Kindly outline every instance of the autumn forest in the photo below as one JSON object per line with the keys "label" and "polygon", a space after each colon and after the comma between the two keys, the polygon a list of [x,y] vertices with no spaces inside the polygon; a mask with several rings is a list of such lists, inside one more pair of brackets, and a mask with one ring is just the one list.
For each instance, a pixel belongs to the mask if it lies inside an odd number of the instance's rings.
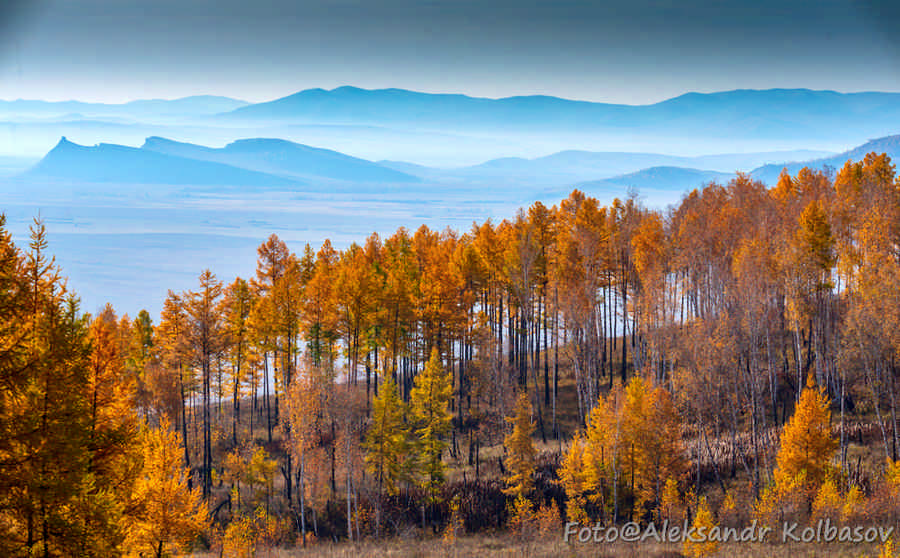
{"label": "autumn forest", "polygon": [[[163,556],[195,552],[218,556],[254,556],[266,549],[303,549],[402,538],[433,540],[446,546],[475,533],[562,539],[566,523],[615,525],[669,520],[710,527],[827,519],[836,525],[893,525],[900,514],[900,179],[889,156],[872,153],[837,170],[784,172],[772,188],[742,173],[726,184],[706,184],[664,211],[647,209],[635,194],[606,205],[578,190],[551,207],[537,202],[504,221],[474,223],[469,231],[400,228],[391,236],[372,235],[340,251],[326,241],[294,252],[274,234],[259,246],[255,276],[229,279],[204,269],[189,292],[169,292],[160,316],[119,314],[110,304],[94,315],[85,312],[52,256],[53,230],[36,218],[29,243],[17,247],[0,219],[0,556]],[[698,557],[715,552],[715,544],[686,545],[678,550]]]}

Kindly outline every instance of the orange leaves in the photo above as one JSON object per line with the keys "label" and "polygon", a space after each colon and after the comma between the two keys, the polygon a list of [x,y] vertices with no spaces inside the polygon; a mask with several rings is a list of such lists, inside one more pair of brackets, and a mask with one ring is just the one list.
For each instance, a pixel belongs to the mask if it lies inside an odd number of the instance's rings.
{"label": "orange leaves", "polygon": [[798,224],[798,228],[795,239],[801,260],[806,265],[819,274],[827,274],[835,263],[834,248],[834,243],[829,222],[822,206],[818,201],[812,201],[801,213]]}
{"label": "orange leaves", "polygon": [[660,216],[654,213],[649,215],[642,220],[632,240],[635,256],[634,254],[635,265],[644,283],[651,283],[658,275],[666,272],[666,248],[670,245],[667,241]]}
{"label": "orange leaves", "polygon": [[626,389],[626,396],[623,412],[623,440],[631,446],[631,456],[626,456],[635,476],[635,491],[641,504],[651,504],[653,508],[660,502],[663,486],[668,478],[679,478],[687,468],[687,464],[681,443],[681,426],[679,416],[669,393],[661,387],[653,388],[639,377],[633,377]]}
{"label": "orange leaves", "polygon": [[657,508],[664,501],[666,484],[670,479],[676,482],[684,474],[688,465],[681,442],[681,426],[678,414],[667,391],[659,387],[653,388],[636,375],[623,390],[615,387],[606,398],[601,398],[591,413],[585,438],[573,440],[560,473],[567,495],[576,505],[573,518],[581,516],[588,501],[598,506],[613,496],[609,487],[620,484],[635,496],[634,515],[638,517]]}

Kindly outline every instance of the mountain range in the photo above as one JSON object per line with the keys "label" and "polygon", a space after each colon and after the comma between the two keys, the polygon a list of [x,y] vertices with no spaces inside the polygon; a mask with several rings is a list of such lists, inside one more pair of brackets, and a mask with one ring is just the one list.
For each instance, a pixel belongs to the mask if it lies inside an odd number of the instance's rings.
{"label": "mountain range", "polygon": [[626,105],[571,100],[547,96],[521,96],[496,99],[479,98],[456,94],[435,94],[396,89],[369,90],[345,86],[330,90],[309,89],[276,100],[239,107],[220,116],[226,121],[243,120],[293,122],[320,122],[368,124],[451,130],[501,128],[522,133],[568,132],[573,134],[596,133],[657,133],[668,137],[701,134],[707,137],[736,137],[785,140],[802,138],[846,137],[848,130],[866,137],[883,136],[900,128],[900,93],[844,93],[803,89],[740,90],[712,93],[689,93],[650,105]]}
{"label": "mountain range", "polygon": [[[764,164],[753,169],[746,169],[748,163],[791,156],[816,155],[816,151],[802,151],[683,157],[645,153],[565,151],[534,159],[514,158],[495,159],[469,167],[442,169],[395,161],[373,162],[330,150],[313,147],[278,139],[255,138],[235,141],[220,149],[149,136],[140,148],[103,143],[92,147],[78,145],[63,138],[43,159],[24,174],[26,178],[46,178],[97,183],[196,185],[259,188],[315,186],[331,183],[414,184],[424,182],[452,187],[465,183],[475,183],[477,187],[513,187],[519,190],[563,194],[575,186],[586,191],[622,192],[631,189],[680,193],[713,181],[725,183],[738,171],[748,172],[754,178],[773,186],[783,167],[793,174],[805,166],[818,170],[829,168],[838,169],[848,160],[860,160],[869,152],[886,153],[894,160],[900,159],[900,134],[877,139],[836,155],[813,157],[803,161]],[[729,168],[743,162],[745,168]],[[715,168],[700,168],[704,164]]]}
{"label": "mountain range", "polygon": [[419,182],[418,178],[371,162],[329,150],[311,147],[277,139],[253,139],[239,140],[219,149],[154,137],[147,138],[143,146],[139,148],[103,143],[93,146],[78,145],[63,137],[55,147],[35,165],[22,175],[26,178],[46,178],[94,183],[155,184],[202,186],[287,187],[307,184],[306,178],[352,182],[405,183]]}
{"label": "mountain range", "polygon": [[[653,104],[631,105],[572,100],[540,95],[493,99],[392,89],[369,90],[346,86],[330,90],[310,89],[259,104],[218,96],[198,96],[172,100],[142,100],[119,104],[17,100],[0,102],[0,156],[40,157],[63,135],[83,145],[105,142],[137,146],[147,137],[158,136],[201,145],[224,145],[242,138],[280,138],[301,145],[312,145],[370,161],[384,161],[380,166],[418,177],[399,161],[435,167],[454,167],[457,179],[468,180],[467,176],[531,176],[530,165],[554,181],[586,181],[607,178],[655,166],[672,166],[720,171],[751,170],[765,164],[814,159],[900,131],[900,93],[845,93],[799,89],[742,90],[708,93],[689,93]],[[774,150],[770,158],[725,156],[694,160],[699,153],[758,154]],[[626,163],[621,153],[672,153],[677,156],[636,157]],[[538,158],[551,152],[553,160],[524,163],[515,157]],[[257,153],[254,168],[272,169],[272,157],[264,163]],[[581,153],[612,153],[606,162],[591,154],[585,162]],[[226,153],[207,153],[204,157],[217,160]],[[278,172],[293,174],[296,169],[278,168]],[[293,148],[290,157],[301,159],[299,151]]]}

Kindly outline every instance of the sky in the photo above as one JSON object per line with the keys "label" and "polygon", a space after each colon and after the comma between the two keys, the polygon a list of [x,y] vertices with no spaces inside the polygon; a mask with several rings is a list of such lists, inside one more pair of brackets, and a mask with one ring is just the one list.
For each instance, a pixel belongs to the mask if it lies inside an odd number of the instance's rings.
{"label": "sky", "polygon": [[716,0],[497,1],[473,0],[0,0],[0,98],[122,102],[139,98],[172,98],[197,94],[219,94],[255,102],[277,98],[307,88],[352,85],[365,88],[395,87],[430,92],[451,92],[487,97],[539,94],[595,101],[634,104],[652,103],[690,91],[708,92],[744,88],[798,87],[844,91],[900,91],[900,3],[890,0],[766,0],[731,2]]}

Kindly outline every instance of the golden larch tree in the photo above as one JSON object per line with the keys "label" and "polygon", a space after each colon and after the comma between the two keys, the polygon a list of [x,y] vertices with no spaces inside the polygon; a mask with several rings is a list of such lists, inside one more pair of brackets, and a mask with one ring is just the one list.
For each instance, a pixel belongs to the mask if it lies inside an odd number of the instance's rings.
{"label": "golden larch tree", "polygon": [[132,496],[133,501],[128,540],[128,546],[133,553],[145,556],[148,551],[158,558],[169,555],[169,549],[186,549],[199,534],[209,526],[208,512],[203,500],[200,488],[189,489],[188,484],[188,472],[184,465],[182,457],[182,442],[179,435],[165,418],[158,428],[145,427],[141,434],[142,468]]}
{"label": "golden larch tree", "polygon": [[409,479],[410,440],[408,428],[404,421],[405,406],[398,394],[397,385],[389,375],[372,401],[372,417],[364,445],[367,452],[365,458],[368,470],[375,477],[379,491],[384,490],[389,494],[397,493],[399,483]]}
{"label": "golden larch tree", "polygon": [[445,371],[441,363],[438,351],[434,348],[424,370],[416,376],[410,397],[411,414],[415,428],[415,432],[420,459],[419,470],[422,476],[422,485],[430,492],[430,499],[434,501],[437,488],[445,481],[445,465],[442,460],[442,455],[448,444],[446,437],[452,426],[448,404],[453,391],[449,372]]}
{"label": "golden larch tree", "polygon": [[507,465],[509,472],[505,480],[508,487],[503,492],[517,498],[526,498],[533,488],[533,477],[537,452],[532,441],[532,435],[534,431],[534,425],[531,418],[532,409],[530,399],[527,392],[522,390],[517,399],[514,416],[506,419],[513,424],[513,431],[504,439],[504,446],[508,452]]}
{"label": "golden larch tree", "polygon": [[837,448],[837,442],[831,430],[831,413],[829,409],[829,399],[825,393],[816,386],[811,373],[793,414],[782,432],[780,448],[777,454],[774,475],[776,486],[780,490],[796,485],[798,481],[806,488],[810,499],[815,493],[832,470],[831,460]]}

